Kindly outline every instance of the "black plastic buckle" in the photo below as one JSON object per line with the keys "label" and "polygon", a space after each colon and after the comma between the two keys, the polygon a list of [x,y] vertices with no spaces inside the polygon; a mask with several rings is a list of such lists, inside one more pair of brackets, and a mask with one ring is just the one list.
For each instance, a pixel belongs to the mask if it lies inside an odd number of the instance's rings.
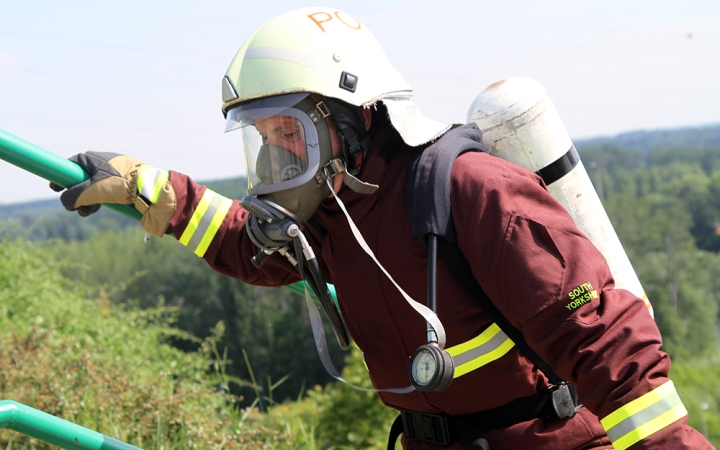
{"label": "black plastic buckle", "polygon": [[407,439],[415,440],[442,445],[447,445],[452,442],[449,431],[447,417],[440,415],[430,414],[407,410],[401,410],[401,415],[403,427],[403,433]]}

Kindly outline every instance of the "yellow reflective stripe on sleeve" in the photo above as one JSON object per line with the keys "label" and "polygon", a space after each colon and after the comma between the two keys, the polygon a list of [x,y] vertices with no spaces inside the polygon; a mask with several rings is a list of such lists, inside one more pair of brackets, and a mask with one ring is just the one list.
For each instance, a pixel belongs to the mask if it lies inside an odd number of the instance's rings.
{"label": "yellow reflective stripe on sleeve", "polygon": [[206,189],[179,241],[184,245],[191,249],[197,256],[203,257],[218,230],[228,213],[232,204],[232,200],[222,196],[209,189]]}
{"label": "yellow reflective stripe on sleeve", "polygon": [[143,166],[143,168],[137,172],[137,189],[140,194],[152,203],[157,203],[160,193],[162,189],[169,179],[169,172],[160,170],[149,166]]}
{"label": "yellow reflective stripe on sleeve", "polygon": [[661,430],[688,414],[671,381],[668,381],[662,385],[620,408],[601,420],[602,424],[616,449],[623,450]]}
{"label": "yellow reflective stripe on sleeve", "polygon": [[508,338],[498,325],[493,323],[484,331],[478,336],[467,342],[445,349],[452,356],[455,368],[454,379],[479,368],[502,357],[515,345],[513,341]]}
{"label": "yellow reflective stripe on sleeve", "polygon": [[232,205],[232,200],[223,197],[213,217],[198,246],[194,251],[198,256],[202,257],[209,247],[212,240],[216,234],[230,209]]}
{"label": "yellow reflective stripe on sleeve", "polygon": [[211,198],[215,196],[213,192],[207,188],[196,208],[179,241],[183,245],[187,246],[196,231],[201,219],[205,214],[210,204]]}

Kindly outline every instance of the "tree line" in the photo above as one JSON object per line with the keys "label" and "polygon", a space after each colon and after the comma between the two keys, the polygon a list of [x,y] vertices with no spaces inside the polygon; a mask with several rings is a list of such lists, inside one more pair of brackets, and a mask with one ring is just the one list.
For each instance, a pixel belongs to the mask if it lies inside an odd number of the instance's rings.
{"label": "tree line", "polygon": [[[253,402],[265,410],[283,400],[303,397],[309,388],[316,405],[323,403],[335,418],[347,413],[335,400],[365,406],[368,411],[375,411],[372,397],[335,387],[311,389],[331,381],[317,358],[303,298],[286,290],[253,287],[215,273],[204,262],[168,237],[143,243],[143,232],[132,222],[107,211],[85,221],[70,213],[47,210],[40,213],[28,211],[0,222],[0,237],[22,236],[41,242],[45,258],[61,262],[62,275],[85,285],[91,293],[119,305],[134,305],[147,310],[165,305],[177,309],[177,327],[201,340],[217,332],[217,324],[223,322],[224,333],[217,344],[225,353],[227,375],[236,381],[230,388],[234,394],[244,397],[245,406]],[[592,142],[578,147],[583,161],[654,308],[656,319],[663,336],[663,348],[674,360],[672,375],[691,414],[690,423],[701,431],[705,427],[712,437],[720,438],[720,350],[718,346],[718,315],[720,300],[720,145],[693,144],[688,146],[622,147],[606,142]],[[347,445],[359,445],[351,436],[366,436],[372,427],[354,411],[355,420],[344,424],[342,435]],[[244,180],[227,180],[213,189],[237,199],[244,194]],[[187,351],[198,350],[199,342],[172,337],[174,347]],[[345,355],[336,347],[331,330],[327,329],[332,356],[340,368]],[[349,376],[360,377],[364,369],[360,360],[349,356]]]}

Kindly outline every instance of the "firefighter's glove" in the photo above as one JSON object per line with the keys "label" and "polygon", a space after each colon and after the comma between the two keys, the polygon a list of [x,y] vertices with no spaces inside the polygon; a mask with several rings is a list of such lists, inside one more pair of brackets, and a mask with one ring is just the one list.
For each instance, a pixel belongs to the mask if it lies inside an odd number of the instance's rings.
{"label": "firefighter's glove", "polygon": [[[77,211],[83,218],[97,211],[102,203],[131,204],[144,215],[140,223],[144,230],[155,236],[163,235],[175,210],[176,202],[175,192],[169,181],[168,172],[156,169],[128,156],[113,153],[99,152],[88,152],[72,156],[69,160],[79,165],[90,175],[89,179],[64,191],[60,198],[64,207],[71,211]],[[50,187],[57,192],[62,191],[63,187],[50,182]]]}

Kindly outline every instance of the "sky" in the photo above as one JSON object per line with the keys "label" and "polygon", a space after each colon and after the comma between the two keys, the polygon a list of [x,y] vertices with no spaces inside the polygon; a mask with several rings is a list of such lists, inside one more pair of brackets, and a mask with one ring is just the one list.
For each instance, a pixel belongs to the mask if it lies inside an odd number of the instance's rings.
{"label": "sky", "polygon": [[[572,139],[614,135],[633,130],[720,124],[720,1],[669,0],[600,1],[436,0],[364,1],[327,1],[323,4],[351,14],[373,33],[387,52],[388,58],[414,89],[414,100],[426,116],[442,122],[465,122],[469,104],[487,86],[508,77],[521,76],[535,79],[547,89]],[[271,18],[296,8],[318,4],[293,1],[256,2],[215,0],[197,1],[124,0],[4,1],[0,10],[0,128],[64,157],[90,150],[128,154],[158,168],[178,170],[200,180],[228,178],[244,174],[241,137],[239,132],[225,134],[221,103],[221,79],[238,48],[255,29]],[[0,205],[56,197],[44,180],[0,160]]]}

